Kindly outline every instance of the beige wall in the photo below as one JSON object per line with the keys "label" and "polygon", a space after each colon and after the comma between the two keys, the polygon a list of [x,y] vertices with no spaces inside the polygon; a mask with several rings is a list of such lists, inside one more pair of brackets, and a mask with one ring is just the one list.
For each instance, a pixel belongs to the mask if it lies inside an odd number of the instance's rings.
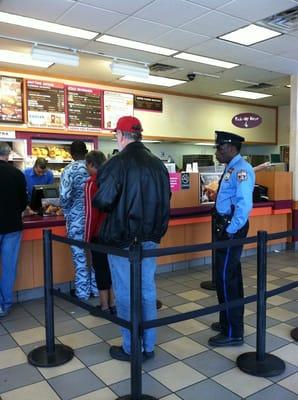
{"label": "beige wall", "polygon": [[278,108],[278,144],[281,145],[289,145],[290,122],[290,106],[282,106]]}

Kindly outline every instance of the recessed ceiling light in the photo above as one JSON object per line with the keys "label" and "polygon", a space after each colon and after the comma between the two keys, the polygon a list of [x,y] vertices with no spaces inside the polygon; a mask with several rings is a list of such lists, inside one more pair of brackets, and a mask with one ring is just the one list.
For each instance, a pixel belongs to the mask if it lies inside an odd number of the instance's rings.
{"label": "recessed ceiling light", "polygon": [[70,27],[71,26],[62,25],[46,21],[33,18],[25,17],[13,14],[6,13],[4,12],[0,12],[0,22],[5,23],[21,26],[44,31],[51,32],[64,35],[86,39],[94,39],[99,33],[81,29]]}
{"label": "recessed ceiling light", "polygon": [[252,99],[259,99],[273,96],[269,94],[268,94],[252,92],[248,91],[238,90],[234,90],[232,91],[231,91],[220,93],[220,95],[235,97],[241,98]]}
{"label": "recessed ceiling light", "polygon": [[17,52],[6,50],[0,50],[0,62],[11,63],[25,65],[33,66],[43,68],[48,68],[51,64],[52,66],[53,62],[50,62],[33,60],[30,54],[23,53],[21,52]]}
{"label": "recessed ceiling light", "polygon": [[163,86],[170,87],[186,83],[186,81],[169,78],[155,76],[151,76],[151,75],[147,78],[143,78],[132,76],[127,75],[120,78],[120,80],[121,80],[147,84]]}
{"label": "recessed ceiling light", "polygon": [[136,41],[121,38],[113,36],[107,35],[103,35],[96,39],[96,41],[114,45],[130,48],[134,49],[163,55],[168,56],[175,54],[178,50],[175,50],[148,44]]}
{"label": "recessed ceiling light", "polygon": [[284,85],[286,86],[284,87],[291,88],[291,84],[286,84],[288,85]]}
{"label": "recessed ceiling light", "polygon": [[216,66],[228,69],[233,68],[237,66],[239,66],[239,64],[237,64],[220,60],[201,56],[189,53],[182,52],[173,56],[177,58],[189,61],[196,62],[209,65]]}
{"label": "recessed ceiling light", "polygon": [[253,24],[252,24],[221,36],[219,36],[220,39],[240,44],[248,46],[274,37],[282,35],[282,33],[263,27]]}

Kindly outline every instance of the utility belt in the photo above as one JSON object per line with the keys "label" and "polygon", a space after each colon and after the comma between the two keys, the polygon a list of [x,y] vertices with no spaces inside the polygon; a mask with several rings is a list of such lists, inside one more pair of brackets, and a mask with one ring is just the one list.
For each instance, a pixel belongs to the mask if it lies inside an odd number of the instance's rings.
{"label": "utility belt", "polygon": [[231,222],[233,215],[234,210],[232,210],[233,212],[230,214],[221,214],[217,213],[216,209],[214,209],[213,215],[214,221],[214,225],[213,223],[215,237],[220,238],[222,238],[225,232],[227,227]]}

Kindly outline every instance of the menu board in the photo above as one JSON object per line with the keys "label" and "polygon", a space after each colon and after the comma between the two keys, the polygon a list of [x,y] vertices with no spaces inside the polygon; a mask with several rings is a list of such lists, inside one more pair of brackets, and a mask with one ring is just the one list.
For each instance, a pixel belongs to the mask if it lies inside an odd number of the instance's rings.
{"label": "menu board", "polygon": [[104,129],[112,129],[116,127],[116,124],[119,118],[126,115],[133,115],[133,94],[105,91],[104,94]]}
{"label": "menu board", "polygon": [[27,80],[28,106],[28,125],[31,126],[47,128],[65,128],[65,118],[64,95],[64,83],[49,82],[34,80]]}
{"label": "menu board", "polygon": [[163,108],[163,100],[162,98],[158,98],[146,96],[134,95],[134,109],[137,109],[149,111],[153,111],[162,112]]}
{"label": "menu board", "polygon": [[0,122],[14,122],[23,123],[23,113],[22,92],[22,88],[23,80],[20,78],[0,76]]}
{"label": "menu board", "polygon": [[98,89],[83,87],[72,86],[68,86],[67,91],[67,112],[68,127],[75,130],[90,131],[99,130],[101,127],[101,91]]}

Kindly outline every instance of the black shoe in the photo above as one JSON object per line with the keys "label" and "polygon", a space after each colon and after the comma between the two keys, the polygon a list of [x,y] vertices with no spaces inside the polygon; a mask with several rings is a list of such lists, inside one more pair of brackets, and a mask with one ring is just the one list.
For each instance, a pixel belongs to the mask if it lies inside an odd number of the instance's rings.
{"label": "black shoe", "polygon": [[211,324],[210,328],[214,331],[221,332],[222,330],[222,328],[219,322],[215,322]]}
{"label": "black shoe", "polygon": [[110,306],[109,308],[110,314],[115,315],[117,314],[116,306]]}
{"label": "black shoe", "polygon": [[[111,314],[110,308],[108,308],[104,310],[102,310],[100,305],[98,305],[95,307],[104,313],[109,314]],[[99,317],[99,316],[96,312],[95,310],[90,310],[90,312],[89,313],[94,316]]]}
{"label": "black shoe", "polygon": [[131,358],[130,354],[126,353],[123,348],[122,346],[111,346],[109,351],[112,358],[121,361],[130,361],[131,359]]}
{"label": "black shoe", "polygon": [[155,353],[154,351],[148,352],[144,351],[143,354],[145,360],[153,359],[155,357]]}
{"label": "black shoe", "polygon": [[75,292],[75,289],[70,289],[70,293],[69,291],[70,296],[77,298],[77,296]]}
{"label": "black shoe", "polygon": [[243,344],[243,337],[230,337],[226,336],[221,333],[219,333],[219,334],[213,337],[212,337],[208,340],[208,344],[211,346],[221,347],[228,346],[238,346]]}
{"label": "black shoe", "polygon": [[157,299],[156,302],[156,308],[158,311],[161,307],[162,309],[163,303],[159,300]]}

